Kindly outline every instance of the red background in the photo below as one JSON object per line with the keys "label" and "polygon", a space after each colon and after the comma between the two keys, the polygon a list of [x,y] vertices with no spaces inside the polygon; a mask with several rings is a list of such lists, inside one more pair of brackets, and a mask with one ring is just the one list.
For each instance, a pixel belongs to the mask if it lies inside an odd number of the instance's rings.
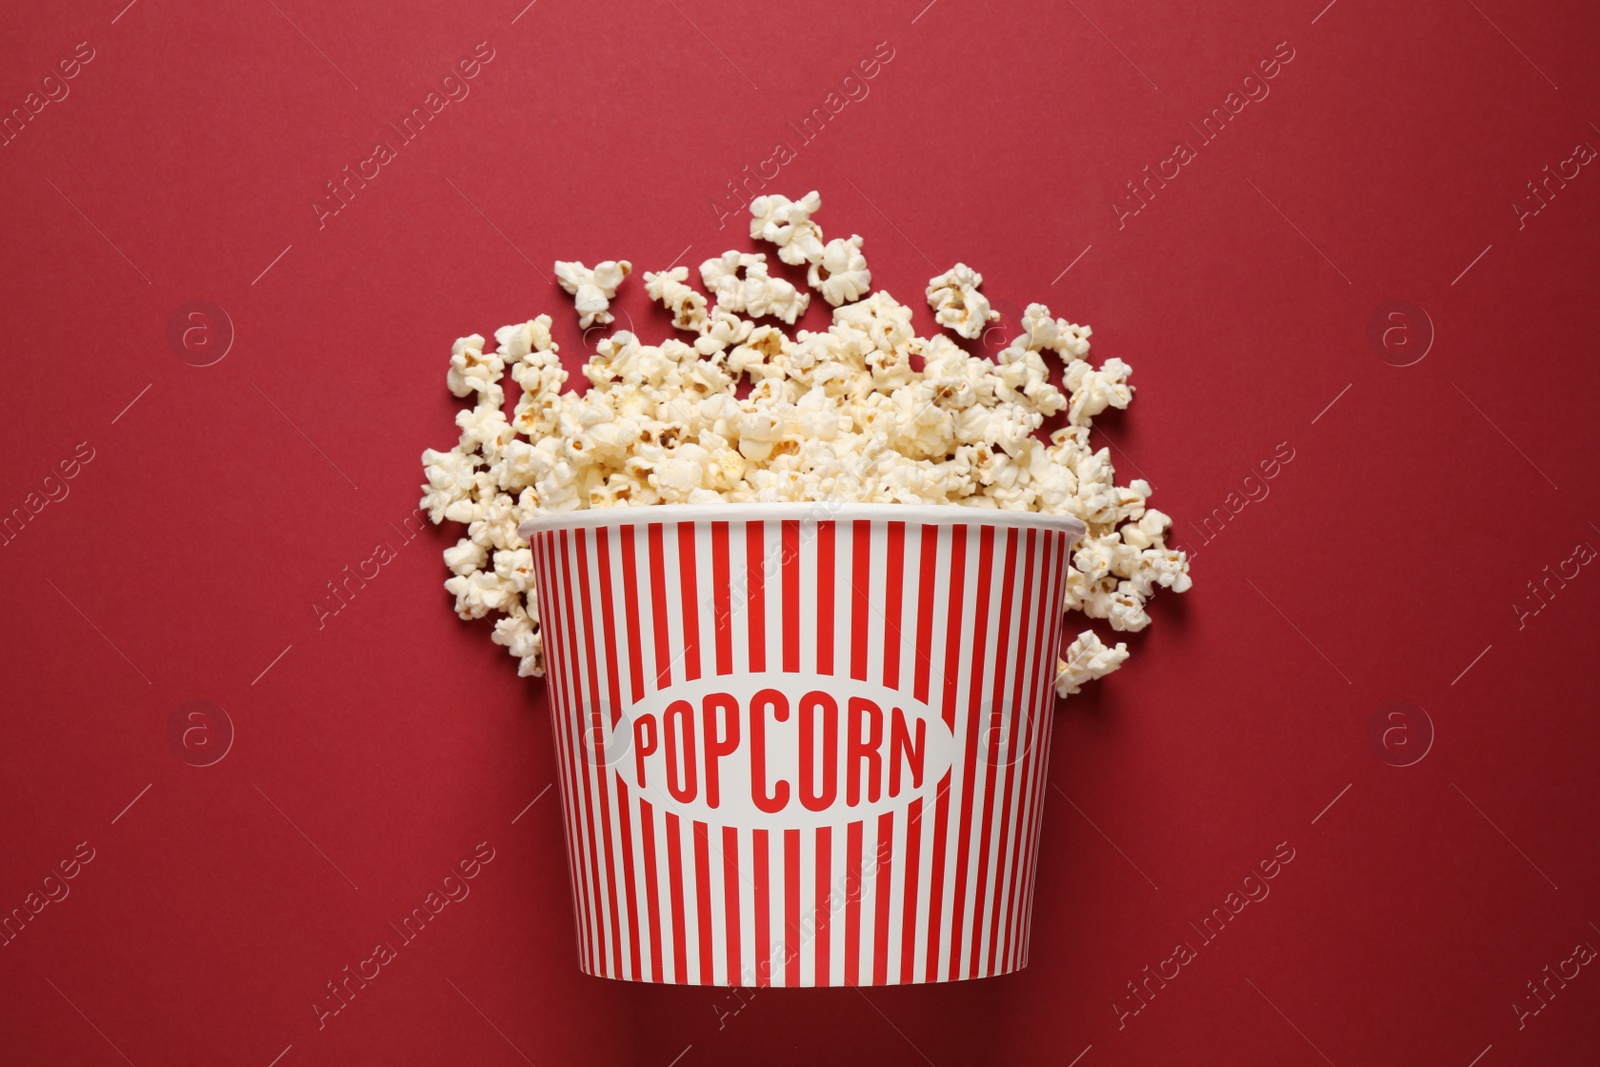
{"label": "red background", "polygon": [[[9,913],[83,840],[95,857],[0,953],[0,1059],[19,1064],[607,1063],[884,1062],[1535,1064],[1594,1062],[1600,1045],[1600,975],[1587,966],[1519,1028],[1514,1003],[1581,941],[1600,947],[1592,663],[1600,579],[1584,570],[1520,622],[1514,602],[1582,541],[1597,548],[1594,299],[1600,176],[1588,165],[1521,226],[1511,203],[1580,142],[1600,146],[1593,9],[1487,0],[1157,6],[1109,3],[757,6],[681,0],[598,9],[561,0],[345,5],[109,0],[6,11],[0,105],[12,109],[85,39],[95,56],[0,154],[6,365],[0,510],[16,508],[85,440],[95,456],[0,552],[4,602],[0,906]],[[1196,557],[1193,592],[1161,601],[1126,670],[1060,711],[1029,970],[951,987],[744,993],[610,983],[578,974],[558,809],[554,773],[542,686],[447,608],[439,529],[405,543],[392,529],[416,506],[420,451],[454,439],[444,371],[452,339],[550,311],[574,367],[581,357],[570,301],[548,279],[554,258],[630,257],[640,271],[748,246],[737,220],[719,231],[713,199],[783,138],[799,150],[771,188],[822,191],[828,234],[864,233],[876,283],[917,308],[926,278],[958,259],[979,267],[1001,307],[1037,300],[1095,329],[1095,354],[1133,363],[1138,403],[1105,426],[1123,479],[1143,471]],[[310,1003],[483,840],[496,857],[429,929],[320,1032]],[[320,230],[310,202],[482,40],[495,57],[420,137]],[[1295,55],[1217,139],[1120,227],[1111,201],[1282,43]],[[1113,1004],[1283,841],[1296,857],[1147,1007],[1120,1020]],[[167,344],[168,317],[196,298],[223,307],[238,336],[220,363],[191,367]],[[221,763],[190,767],[167,740],[173,711],[195,699],[226,708],[237,738]],[[809,145],[788,130],[882,41],[895,56]],[[1284,441],[1295,458],[1207,544],[1191,531]],[[383,539],[398,555],[320,630],[312,602]],[[1368,334],[1379,308],[1402,299],[1424,309],[1403,322],[1388,362]],[[1419,712],[1377,744],[1369,725],[1394,700],[1425,708],[1433,746]],[[619,301],[649,337],[660,331],[634,278]]]}

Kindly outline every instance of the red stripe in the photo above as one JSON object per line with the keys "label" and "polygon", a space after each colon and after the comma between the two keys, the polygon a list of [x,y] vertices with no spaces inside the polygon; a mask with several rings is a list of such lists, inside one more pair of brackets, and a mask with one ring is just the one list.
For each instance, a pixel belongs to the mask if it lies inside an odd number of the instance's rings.
{"label": "red stripe", "polygon": [[868,629],[870,614],[870,567],[872,536],[872,522],[865,520],[858,520],[852,523],[853,535],[853,554],[851,574],[852,602],[851,678],[866,681],[869,644]]}
{"label": "red stripe", "polygon": [[963,942],[969,925],[966,905],[973,810],[974,783],[977,772],[981,708],[987,661],[987,641],[995,528],[986,524],[980,528],[976,597],[973,605],[975,612],[973,629],[974,647],[969,662],[969,689],[964,717],[966,724],[966,738],[957,839],[956,875],[951,903],[952,921],[949,979],[960,977]]}
{"label": "red stripe", "polygon": [[665,832],[667,851],[672,934],[674,953],[674,977],[677,984],[687,984],[687,918],[685,912],[681,830],[680,820],[676,814],[667,811],[665,815]]}
{"label": "red stripe", "polygon": [[678,523],[676,537],[679,560],[682,622],[683,626],[683,654],[686,680],[697,680],[700,676],[699,619],[699,592],[696,577],[696,525],[692,520]]}
{"label": "red stripe", "polygon": [[641,974],[640,927],[634,868],[631,819],[632,800],[619,774],[614,776],[616,808],[622,845],[621,849],[629,950],[630,969],[626,975],[637,981]]}
{"label": "red stripe", "polygon": [[568,716],[570,685],[568,681],[568,659],[565,635],[570,632],[559,625],[562,606],[558,576],[564,571],[556,558],[558,535],[551,531],[546,537],[545,547],[551,612],[545,632],[551,637],[551,657],[547,670],[551,683],[551,722],[554,750],[561,782],[562,806],[566,827],[570,878],[572,885],[580,966],[588,971],[589,953],[589,912],[586,906],[586,890],[581,855],[583,836],[578,817],[577,792],[567,737],[570,731],[563,725]]}
{"label": "red stripe", "polygon": [[816,853],[815,866],[814,915],[815,935],[815,961],[814,984],[820,987],[831,984],[831,832],[831,828],[825,826],[817,829],[814,840]]}
{"label": "red stripe", "polygon": [[693,823],[696,882],[698,948],[700,984],[707,985],[714,984],[714,958],[711,903],[711,882],[709,852],[709,827],[703,822],[697,821]]}
{"label": "red stripe", "polygon": [[661,523],[650,523],[647,530],[650,577],[654,623],[656,678],[656,689],[664,689],[671,685],[671,654],[668,627],[665,584],[666,570],[664,559],[663,530]]}
{"label": "red stripe", "polygon": [[783,520],[782,525],[783,557],[781,563],[781,575],[784,619],[787,624],[783,629],[783,671],[787,673],[799,672],[799,640],[800,636],[799,615],[800,562],[799,555],[799,522],[794,520]]}
{"label": "red stripe", "polygon": [[800,931],[799,830],[787,829],[783,831],[784,845],[784,860],[785,970],[785,984],[790,987],[798,986],[799,982],[800,952]]}
{"label": "red stripe", "polygon": [[[1041,838],[1049,771],[1049,753],[1054,721],[1053,715],[1048,713],[1052,708],[1053,690],[1046,679],[1041,696],[1041,727],[1039,741],[1040,765],[1039,797],[1033,831],[1033,850],[1034,862],[1030,870],[1025,903],[1025,922],[1022,939],[1022,965],[1026,965],[1031,937],[1034,897],[1037,880],[1039,845]],[[1054,679],[1054,663],[1059,657],[1061,632],[1063,627],[1063,615],[1059,610],[1051,614],[1047,629],[1046,646],[1052,657],[1047,679]],[[1062,561],[1057,573],[1056,603],[1064,596],[1066,563],[1070,556],[1070,539],[1065,533],[1056,533],[1058,558]]]}
{"label": "red stripe", "polygon": [[[886,812],[879,815],[877,847],[871,859],[874,876],[876,900],[875,905],[873,982],[880,985],[888,983],[888,955],[889,919],[893,850],[893,812]],[[909,977],[910,967],[910,951],[907,947],[905,973]],[[907,934],[911,931],[912,921],[905,924]]]}
{"label": "red stripe", "polygon": [[[1018,940],[1020,902],[1028,861],[1026,830],[1034,771],[1034,744],[1039,711],[1035,699],[1039,674],[1035,674],[1029,681],[1028,716],[1018,780],[1018,808],[1012,841],[1013,867],[1007,911],[1001,969],[1008,972],[1015,969],[1015,952]],[[1040,594],[1036,617],[1031,622],[1036,659],[1048,656],[1043,639],[1044,624],[1050,610],[1051,568],[1051,539],[1046,531],[1039,539],[1039,567],[1032,580]]]}
{"label": "red stripe", "polygon": [[[1024,809],[1019,829],[1017,890],[1011,911],[1011,933],[1008,946],[1009,962],[1008,969],[1013,970],[1020,966],[1027,918],[1027,893],[1037,861],[1033,828],[1037,819],[1043,783],[1047,773],[1039,747],[1045,713],[1040,701],[1034,700],[1029,742],[1022,779]],[[1057,539],[1047,532],[1043,537],[1043,588],[1055,590],[1056,576],[1065,566],[1057,550]],[[1042,599],[1038,647],[1047,663],[1053,651],[1047,644],[1051,602]],[[1038,682],[1047,672],[1043,662],[1033,684],[1036,695]],[[1054,614],[1060,614],[1060,601],[1054,601]]]}
{"label": "red stripe", "polygon": [[834,674],[834,594],[837,590],[834,584],[834,522],[816,524],[816,634],[816,671],[821,675]]}
{"label": "red stripe", "polygon": [[[963,640],[963,603],[967,528],[961,524],[948,528],[951,547],[948,612],[945,636],[945,662],[942,716],[947,727],[954,733],[958,679]],[[954,772],[952,768],[941,782],[935,806],[936,810],[929,889],[930,895],[926,981],[937,980],[938,953],[943,915],[943,887],[950,804],[950,790]]]}
{"label": "red stripe", "polygon": [[[920,580],[917,593],[917,631],[915,693],[919,702],[927,704],[931,681],[932,616],[936,589],[935,581],[939,530],[935,524],[923,525],[919,557]],[[920,843],[924,802],[919,797],[908,807],[906,841],[906,871],[901,902],[902,910],[902,956],[901,983],[906,984],[913,982],[916,941],[915,929],[920,869]]]}
{"label": "red stripe", "polygon": [[903,587],[905,523],[897,521],[887,523],[887,546],[885,607],[886,611],[883,668],[883,684],[890,689],[898,689],[901,645],[901,623]]}
{"label": "red stripe", "polygon": [[639,801],[640,809],[640,819],[646,886],[646,903],[650,921],[650,941],[651,979],[657,982],[665,981],[663,957],[664,943],[663,929],[664,921],[660,906],[655,840],[655,820],[653,806],[641,797]]}
{"label": "red stripe", "polygon": [[[554,761],[558,778],[562,779],[559,804],[564,822],[568,806],[558,725],[560,700],[556,690],[558,643],[551,624],[557,613],[554,602],[554,585],[547,559],[549,534],[537,532],[530,542],[536,568],[536,586],[542,630],[545,636],[545,667],[548,685],[546,689],[552,733]],[[577,893],[577,879],[572,828],[569,824],[563,831],[569,868],[569,886],[572,892],[577,939],[581,947],[582,940],[582,910]],[[581,964],[582,954],[580,946],[579,955]]]}
{"label": "red stripe", "polygon": [[915,696],[920,703],[928,704],[931,671],[932,615],[934,604],[933,593],[937,579],[935,571],[940,528],[932,524],[923,525],[923,532],[920,556],[920,580],[918,598],[917,658],[918,662]]}
{"label": "red stripe", "polygon": [[725,675],[732,672],[732,627],[730,594],[729,523],[715,521],[712,525],[712,555],[716,665],[717,675]]}
{"label": "red stripe", "polygon": [[773,958],[773,945],[770,927],[770,861],[767,830],[755,829],[752,833],[753,857],[752,873],[753,889],[756,986],[772,986]]}
{"label": "red stripe", "polygon": [[921,820],[924,802],[919,798],[911,803],[908,809],[906,841],[906,872],[902,897],[902,962],[900,982],[909,985],[914,979],[916,904],[918,896]]}
{"label": "red stripe", "polygon": [[857,820],[849,823],[846,829],[846,871],[845,946],[845,983],[862,985],[860,937],[862,897],[864,886],[862,875],[862,846],[863,823]]}
{"label": "red stripe", "polygon": [[[1025,925],[1023,931],[1021,964],[1026,966],[1031,938],[1034,895],[1036,885],[1039,842],[1042,836],[1043,799],[1048,779],[1049,765],[1048,756],[1054,720],[1049,711],[1053,710],[1053,692],[1047,684],[1042,701],[1044,708],[1040,716],[1042,725],[1040,738],[1041,768],[1039,815],[1035,822],[1033,834],[1033,847],[1034,863],[1030,872],[1025,903]],[[1061,533],[1056,535],[1059,545],[1058,551],[1064,565],[1058,570],[1056,589],[1057,604],[1064,597],[1065,575],[1065,561],[1070,554],[1071,540],[1067,534]],[[1054,656],[1059,656],[1060,641],[1064,624],[1062,613],[1058,610],[1051,616],[1047,646]],[[1054,676],[1054,658],[1049,678]]]}
{"label": "red stripe", "polygon": [[[890,689],[898,689],[901,633],[900,626],[902,611],[905,523],[899,521],[886,523],[885,622],[883,637],[883,685]],[[882,985],[888,982],[889,919],[892,873],[893,812],[884,812],[879,816],[874,854],[871,858],[875,899],[874,908],[872,967],[872,983]],[[852,824],[857,827],[856,858],[858,898],[866,892],[860,873],[862,863],[859,824]],[[857,960],[856,981],[860,982],[863,968]]]}
{"label": "red stripe", "polygon": [[1002,769],[993,742],[1009,717],[1004,702],[1011,637],[1012,608],[1017,566],[1017,527],[1010,527],[1005,534],[1004,559],[1000,610],[994,658],[994,681],[985,749],[985,780],[982,816],[978,840],[978,864],[972,913],[972,935],[967,977],[979,974],[983,922],[989,902],[988,883],[991,855],[997,848],[993,835],[994,829],[993,818],[996,799],[996,785]]}
{"label": "red stripe", "polygon": [[[997,900],[990,926],[990,948],[987,973],[995,974],[1001,932],[1001,918],[1011,899],[1012,872],[1006,868],[1010,855],[1011,809],[1017,758],[1017,743],[1024,724],[1031,723],[1034,714],[1031,704],[1022,704],[1024,683],[1030,675],[1028,671],[1017,668],[1014,672],[1014,683],[1005,759],[1005,782],[1002,796],[997,875]],[[1025,663],[1030,652],[1035,659],[1043,652],[1037,644],[1036,627],[1030,622],[1036,578],[1034,567],[1036,530],[1030,527],[1026,532],[1023,571],[1023,600],[1020,618],[1022,623],[1020,655]],[[1040,600],[1046,600],[1046,591],[1041,589]]]}
{"label": "red stripe", "polygon": [[[639,940],[639,925],[631,827],[631,800],[622,775],[615,767],[608,767],[607,775],[615,784],[615,801],[621,841],[622,883],[625,899],[630,960],[628,976],[637,979],[641,976],[641,956]],[[599,566],[601,611],[607,650],[608,693],[611,704],[610,724],[614,730],[622,715],[618,662],[619,658],[612,587],[612,564],[609,541],[611,532],[604,526],[597,529],[597,553]]]}
{"label": "red stripe", "polygon": [[638,591],[634,529],[633,525],[624,525],[621,529],[620,551],[622,555],[624,588],[627,594],[623,597],[628,634],[631,699],[635,704],[642,699],[644,686]]}
{"label": "red stripe", "polygon": [[746,523],[746,580],[748,588],[748,610],[749,668],[751,672],[762,672],[766,670],[765,655],[766,640],[765,631],[765,565],[763,541],[764,523],[756,521]]}
{"label": "red stripe", "polygon": [[[572,689],[570,693],[572,706],[567,717],[571,757],[577,766],[574,778],[575,785],[581,775],[583,836],[588,862],[584,868],[587,898],[591,909],[589,914],[591,951],[590,972],[600,971],[598,955],[603,949],[602,910],[600,877],[596,838],[599,833],[595,823],[590,783],[589,758],[580,754],[581,739],[584,735],[584,700],[582,676],[578,657],[573,655],[571,669]],[[577,628],[572,583],[574,567],[571,540],[582,541],[581,534],[569,539],[569,531],[562,530],[560,536],[563,567],[561,576],[567,629],[566,633],[576,640],[580,632]]]}
{"label": "red stripe", "polygon": [[725,982],[729,985],[742,985],[742,958],[739,877],[739,846],[737,829],[731,827],[723,827],[722,859],[724,876],[724,905],[727,940],[727,961]]}
{"label": "red stripe", "polygon": [[599,678],[594,640],[590,638],[595,632],[591,590],[594,571],[591,569],[587,541],[596,531],[575,531],[585,650],[588,686],[583,707],[582,736],[587,742],[585,754],[585,779],[587,792],[591,773],[599,799],[600,819],[591,832],[601,839],[604,870],[603,890],[609,923],[604,932],[610,941],[611,977],[620,976],[622,970],[618,888],[612,839],[608,784],[605,780],[604,726]]}
{"label": "red stripe", "polygon": [[581,833],[575,813],[576,791],[572,783],[562,723],[567,707],[566,659],[562,628],[559,623],[561,608],[558,576],[560,572],[555,557],[558,536],[552,531],[544,536],[550,612],[544,624],[549,639],[547,673],[550,684],[551,705],[550,714],[555,760],[561,784],[562,806],[568,849],[569,873],[572,887],[580,967],[586,966],[588,917],[584,902],[580,856]]}

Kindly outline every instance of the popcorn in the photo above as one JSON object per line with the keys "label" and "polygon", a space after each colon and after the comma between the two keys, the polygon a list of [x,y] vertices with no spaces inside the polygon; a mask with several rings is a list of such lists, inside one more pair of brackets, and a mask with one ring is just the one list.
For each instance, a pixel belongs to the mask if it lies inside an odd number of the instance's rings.
{"label": "popcorn", "polygon": [[575,297],[575,307],[580,316],[580,328],[587,329],[596,323],[610,324],[615,318],[608,310],[610,300],[615,297],[618,287],[633,268],[628,260],[599,262],[591,271],[580,261],[556,261],[554,267],[557,279],[563,288]]}
{"label": "popcorn", "polygon": [[1077,694],[1085,682],[1097,680],[1117,670],[1128,656],[1126,643],[1119,643],[1113,648],[1106,647],[1092,630],[1085,630],[1069,645],[1065,659],[1060,661],[1055,685],[1059,698]]}
{"label": "popcorn", "polygon": [[542,677],[544,673],[543,651],[539,625],[530,608],[514,600],[509,607],[509,613],[496,621],[491,639],[494,643],[507,647],[511,654],[519,659],[518,676],[523,677],[533,676]]}
{"label": "popcorn", "polygon": [[1092,329],[1075,325],[1064,319],[1051,319],[1049,309],[1044,305],[1035,303],[1028,306],[1023,317],[1024,335],[1013,341],[1013,347],[1026,342],[1025,347],[1033,351],[1048,350],[1055,351],[1065,359],[1082,359],[1087,356]]}
{"label": "popcorn", "polygon": [[652,300],[662,304],[673,313],[673,323],[676,328],[698,330],[706,320],[707,298],[686,284],[689,268],[685,266],[658,273],[645,272],[647,294]]}
{"label": "popcorn", "polygon": [[871,274],[862,251],[863,238],[854,234],[848,241],[836,238],[827,243],[818,259],[810,264],[808,271],[808,285],[821,292],[829,304],[834,306],[854,302],[866,294],[870,287]]}
{"label": "popcorn", "polygon": [[982,282],[982,275],[959,261],[947,272],[930,280],[926,293],[929,304],[935,312],[935,318],[938,323],[969,339],[976,339],[981,335],[988,322],[1000,319],[999,313],[992,310],[989,301],[977,288]]}
{"label": "popcorn", "polygon": [[749,206],[753,217],[750,229],[750,237],[777,245],[779,260],[794,265],[819,262],[823,254],[822,232],[809,217],[821,208],[820,193],[812,191],[798,201],[791,201],[780,195],[766,195],[755,198]]}
{"label": "popcorn", "polygon": [[704,261],[700,268],[703,284],[716,295],[718,310],[732,313],[745,312],[752,318],[775,315],[791,325],[807,309],[810,297],[785,279],[769,277],[765,254],[749,254],[730,251],[717,258]]}
{"label": "popcorn", "polygon": [[486,397],[503,399],[503,389],[500,383],[505,367],[504,359],[497,353],[486,356],[482,351],[484,338],[476,334],[458,340],[452,348],[451,365],[446,384],[456,397],[465,397],[474,392]]}
{"label": "popcorn", "polygon": [[501,587],[500,579],[494,574],[479,571],[453,577],[444,582],[446,590],[456,596],[455,610],[462,619],[482,618],[493,610],[508,610],[513,602],[512,594]]}
{"label": "popcorn", "polygon": [[[733,250],[699,264],[700,290],[686,265],[644,275],[647,295],[670,313],[677,335],[649,344],[625,329],[600,340],[581,368],[587,391],[571,391],[547,314],[495,330],[492,351],[480,334],[465,336],[452,345],[446,386],[470,405],[458,413],[459,440],[450,451],[425,450],[422,505],[435,523],[458,522],[466,535],[444,552],[448,590],[462,618],[495,617],[493,640],[517,658],[519,676],[542,676],[545,667],[530,548],[517,532],[520,522],[544,512],[648,504],[838,500],[951,505],[1075,516],[1088,527],[1069,563],[1062,609],[1101,620],[1115,632],[1138,632],[1149,625],[1148,602],[1161,589],[1182,593],[1191,586],[1188,559],[1166,542],[1172,519],[1148,505],[1152,487],[1140,479],[1117,485],[1109,449],[1091,443],[1094,417],[1132,402],[1131,368],[1118,358],[1089,363],[1091,329],[1054,316],[1044,304],[1028,304],[1020,335],[992,357],[973,355],[946,334],[918,337],[909,309],[872,285],[860,235],[826,240],[815,219],[821,200],[814,191],[798,201],[768,195],[751,202],[751,237],[775,245],[780,262],[807,269],[807,282],[833,309],[825,331],[793,330],[757,319],[774,318],[791,327],[808,308],[811,294],[770,273],[766,254]],[[998,317],[981,291],[982,275],[959,262],[929,284],[927,295],[939,324],[970,340]],[[590,270],[580,263],[557,263],[557,275],[575,299],[581,327],[612,322],[608,304],[632,265],[608,260]],[[1084,629],[1058,664],[1056,691],[1065,697],[1120,667],[1129,651]],[[519,389],[510,419],[504,415],[506,377]]]}
{"label": "popcorn", "polygon": [[487,549],[470,539],[462,539],[454,547],[444,550],[444,561],[453,574],[464,577],[482,568],[486,563],[488,556]]}

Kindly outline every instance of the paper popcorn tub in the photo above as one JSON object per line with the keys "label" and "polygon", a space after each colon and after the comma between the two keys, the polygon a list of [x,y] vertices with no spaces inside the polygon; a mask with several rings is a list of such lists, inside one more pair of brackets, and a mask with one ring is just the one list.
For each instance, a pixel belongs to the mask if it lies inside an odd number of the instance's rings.
{"label": "paper popcorn tub", "polygon": [[936,982],[1004,974],[1026,966],[1038,834],[1042,817],[1067,564],[1084,527],[1072,518],[951,506],[783,503],[627,507],[549,514],[522,524],[533,551],[582,969],[595,976],[679,984],[762,986],[833,986]]}

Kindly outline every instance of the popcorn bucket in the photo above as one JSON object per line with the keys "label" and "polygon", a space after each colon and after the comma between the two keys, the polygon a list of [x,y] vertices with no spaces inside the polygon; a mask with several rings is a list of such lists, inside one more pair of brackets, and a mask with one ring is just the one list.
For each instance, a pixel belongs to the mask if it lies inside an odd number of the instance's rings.
{"label": "popcorn bucket", "polygon": [[522,524],[533,551],[582,970],[601,977],[680,984],[759,986],[844,986],[947,981],[1008,973],[1026,965],[1037,842],[1043,807],[1067,566],[1083,525],[1070,518],[1000,510],[828,502],[624,507],[551,514]]}

